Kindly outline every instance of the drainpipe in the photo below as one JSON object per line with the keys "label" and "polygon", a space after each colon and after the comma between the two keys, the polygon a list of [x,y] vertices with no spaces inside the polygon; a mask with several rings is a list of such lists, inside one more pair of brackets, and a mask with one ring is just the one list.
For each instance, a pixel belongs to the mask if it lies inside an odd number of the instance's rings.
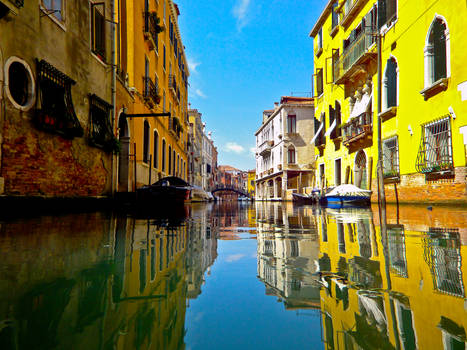
{"label": "drainpipe", "polygon": [[[111,63],[112,67],[111,88],[112,99],[113,113],[113,118],[111,119],[112,129],[115,136],[115,129],[116,107],[116,62],[115,47],[116,43],[115,38],[115,29],[116,23],[115,10],[116,12],[115,3],[116,0],[111,0],[111,11],[112,15],[111,20]],[[116,156],[112,151],[111,160],[111,195],[114,196],[115,194],[115,181],[116,177],[114,173],[116,169],[115,164],[115,160]]]}

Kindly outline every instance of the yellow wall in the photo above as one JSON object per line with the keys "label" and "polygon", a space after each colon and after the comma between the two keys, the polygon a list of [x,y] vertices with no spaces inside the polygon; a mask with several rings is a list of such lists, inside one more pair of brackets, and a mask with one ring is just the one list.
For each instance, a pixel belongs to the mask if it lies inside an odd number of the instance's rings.
{"label": "yellow wall", "polygon": [[[426,187],[431,193],[430,200],[437,201],[451,200],[466,201],[465,182],[462,172],[466,164],[465,146],[458,128],[467,125],[467,104],[462,99],[457,85],[467,80],[466,52],[464,46],[465,24],[458,19],[467,16],[467,4],[463,2],[454,2],[447,0],[441,0],[432,3],[425,1],[397,1],[397,20],[383,33],[382,44],[382,72],[383,80],[388,58],[392,56],[398,61],[398,103],[396,116],[384,122],[382,126],[382,135],[383,139],[398,135],[399,140],[400,178],[398,185],[400,191],[399,200],[413,201],[418,199],[410,195],[410,189]],[[378,1],[355,1],[361,8],[345,28],[340,25],[334,37],[330,36],[331,20],[331,12],[327,15],[322,23],[323,43],[322,54],[318,55],[318,38],[316,28],[311,34],[314,39],[314,68],[324,68],[324,94],[315,98],[315,117],[319,120],[321,113],[326,113],[326,130],[330,128],[329,117],[329,105],[333,106],[336,100],[341,103],[342,123],[346,123],[350,117],[349,97],[358,86],[362,86],[366,75],[370,75],[372,83],[373,129],[372,143],[361,148],[366,155],[367,169],[372,157],[372,168],[367,177],[370,189],[376,194],[376,168],[378,156],[377,134],[377,59],[372,59],[365,66],[366,71],[361,72],[355,80],[339,85],[331,83],[332,77],[331,65],[332,49],[338,49],[341,55],[343,51],[343,40],[349,37],[351,31],[359,25],[363,18]],[[457,175],[445,182],[445,187],[436,194],[436,183],[428,181],[423,174],[417,172],[415,165],[421,141],[422,129],[421,125],[449,114],[449,107],[453,108],[457,118],[451,117],[453,160]],[[431,23],[437,14],[446,20],[449,31],[450,60],[447,90],[438,93],[426,100],[420,92],[424,89],[424,47]],[[326,145],[317,159],[317,170],[320,164],[325,164],[326,185],[335,186],[334,167],[336,158],[342,158],[342,182],[344,182],[347,165],[351,170],[350,182],[354,181],[355,159],[358,151],[351,151],[340,142],[339,150],[328,135]],[[376,45],[370,48],[376,58]],[[392,191],[394,185],[387,185],[387,190]],[[316,92],[316,79],[314,85]]]}
{"label": "yellow wall", "polygon": [[[169,34],[169,21],[173,22],[178,42],[178,46],[188,79],[188,66],[183,48],[183,44],[178,30],[177,19],[177,8],[171,0],[161,0],[156,2],[150,1],[150,11],[155,11],[160,19],[160,25],[164,26],[164,31],[158,34],[158,50],[151,49],[149,41],[144,39],[144,2],[124,1],[120,8],[120,23],[126,22],[127,31],[124,33],[122,41],[126,41],[127,55],[128,90],[135,96],[135,103],[133,107],[134,114],[170,112],[181,122],[182,131],[179,139],[169,128],[169,117],[128,118],[130,131],[131,144],[130,153],[133,154],[133,143],[136,143],[137,177],[138,186],[148,183],[149,165],[152,173],[151,182],[168,175],[175,175],[187,180],[187,158],[186,149],[188,130],[187,100],[188,93],[182,78],[182,72],[179,66]],[[144,89],[143,77],[145,76],[145,58],[149,58],[149,76],[154,82],[157,75],[158,83],[158,94],[161,98],[160,103],[152,107],[144,101],[143,95]],[[154,158],[154,130],[159,134],[159,154],[157,164],[143,164],[143,128],[145,119],[150,123],[150,137],[149,154]],[[169,146],[176,154],[177,159],[180,158],[180,165],[176,164],[176,169],[169,174],[168,155]],[[180,90],[180,101],[173,95],[169,88],[169,74],[175,75],[177,84]],[[162,140],[166,140],[166,162],[165,171],[163,171],[162,160]],[[166,50],[166,64],[164,69],[164,46]]]}

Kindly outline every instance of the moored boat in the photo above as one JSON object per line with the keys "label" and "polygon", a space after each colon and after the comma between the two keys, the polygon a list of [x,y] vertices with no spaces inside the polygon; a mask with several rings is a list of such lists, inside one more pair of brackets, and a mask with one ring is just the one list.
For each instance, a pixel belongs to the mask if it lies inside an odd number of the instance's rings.
{"label": "moored boat", "polygon": [[164,203],[183,203],[190,198],[191,186],[187,182],[180,178],[173,176],[163,178],[151,185],[144,186],[138,189],[137,190],[137,203],[144,203],[159,204]]}
{"label": "moored boat", "polygon": [[293,202],[300,204],[312,204],[316,202],[315,198],[310,194],[292,193],[292,198]]}
{"label": "moored boat", "polygon": [[330,207],[334,207],[339,208],[339,207],[358,206],[363,207],[370,206],[371,196],[372,190],[365,190],[351,184],[344,184],[336,187],[328,193],[321,197],[320,204]]}

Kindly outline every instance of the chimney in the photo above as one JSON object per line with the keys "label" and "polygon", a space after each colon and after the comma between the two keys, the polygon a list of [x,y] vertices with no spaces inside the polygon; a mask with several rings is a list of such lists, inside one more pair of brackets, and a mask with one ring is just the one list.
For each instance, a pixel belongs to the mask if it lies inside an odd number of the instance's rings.
{"label": "chimney", "polygon": [[279,103],[278,102],[274,102],[274,108],[276,111],[279,107]]}

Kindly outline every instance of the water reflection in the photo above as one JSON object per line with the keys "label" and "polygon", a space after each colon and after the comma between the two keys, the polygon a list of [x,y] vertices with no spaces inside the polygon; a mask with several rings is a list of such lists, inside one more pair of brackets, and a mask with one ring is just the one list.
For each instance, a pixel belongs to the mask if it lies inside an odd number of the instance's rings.
{"label": "water reflection", "polygon": [[333,210],[287,203],[253,203],[226,202],[219,204],[199,204],[183,208],[183,213],[165,217],[113,215],[101,213],[32,218],[0,223],[0,248],[3,254],[0,269],[0,349],[215,349],[228,347],[255,348],[279,348],[372,349],[466,349],[467,305],[465,289],[467,242],[467,212],[461,208],[388,207],[387,235],[382,236],[377,210]]}

